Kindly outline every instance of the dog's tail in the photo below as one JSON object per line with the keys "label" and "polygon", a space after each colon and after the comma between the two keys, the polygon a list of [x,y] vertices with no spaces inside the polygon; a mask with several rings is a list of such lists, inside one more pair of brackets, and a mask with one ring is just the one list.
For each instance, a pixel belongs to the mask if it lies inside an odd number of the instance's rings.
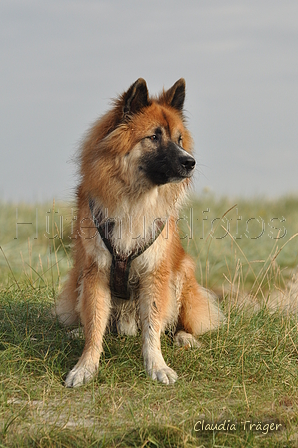
{"label": "dog's tail", "polygon": [[298,270],[292,276],[284,288],[274,285],[268,293],[262,295],[262,297],[257,296],[253,293],[240,291],[236,288],[232,288],[231,285],[223,287],[222,296],[230,302],[230,308],[236,307],[239,310],[244,310],[248,312],[255,313],[265,308],[270,313],[279,312],[294,315],[298,315]]}

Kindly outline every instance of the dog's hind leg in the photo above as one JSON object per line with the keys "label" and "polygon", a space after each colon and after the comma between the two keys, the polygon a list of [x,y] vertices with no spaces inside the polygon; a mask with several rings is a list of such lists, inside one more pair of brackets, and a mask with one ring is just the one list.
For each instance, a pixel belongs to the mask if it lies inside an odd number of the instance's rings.
{"label": "dog's hind leg", "polygon": [[224,321],[224,317],[218,305],[216,296],[210,291],[198,285],[198,284],[195,278],[193,261],[187,256],[184,261],[185,271],[184,280],[180,296],[180,307],[178,325],[178,330],[175,336],[175,342],[179,345],[185,345],[194,347],[199,345],[195,337],[208,331],[214,330]]}
{"label": "dog's hind leg", "polygon": [[79,320],[79,315],[76,310],[77,303],[78,299],[78,288],[77,283],[78,279],[78,275],[74,267],[69,274],[68,278],[64,286],[62,291],[58,297],[52,312],[53,315],[57,316],[60,323],[66,326],[75,325]]}
{"label": "dog's hind leg", "polygon": [[65,383],[66,387],[77,387],[91,380],[97,372],[99,361],[103,348],[103,338],[108,322],[110,314],[110,303],[111,301],[108,280],[105,274],[97,270],[97,266],[94,265],[92,269],[89,268],[82,281],[82,288],[77,308],[84,328],[85,342],[85,346],[82,354],[76,366],[71,370],[67,376]]}
{"label": "dog's hind leg", "polygon": [[138,328],[136,320],[136,307],[134,306],[134,302],[130,302],[132,303],[124,304],[122,307],[119,313],[116,325],[118,334],[123,335],[134,336],[137,334]]}

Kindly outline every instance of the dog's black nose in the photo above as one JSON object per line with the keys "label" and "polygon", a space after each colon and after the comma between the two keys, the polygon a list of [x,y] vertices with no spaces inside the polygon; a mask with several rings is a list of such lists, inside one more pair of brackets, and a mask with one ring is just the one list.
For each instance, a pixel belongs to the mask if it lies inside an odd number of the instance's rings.
{"label": "dog's black nose", "polygon": [[196,163],[195,159],[191,156],[189,155],[184,156],[180,157],[180,162],[184,169],[185,169],[188,171],[190,171],[194,169]]}

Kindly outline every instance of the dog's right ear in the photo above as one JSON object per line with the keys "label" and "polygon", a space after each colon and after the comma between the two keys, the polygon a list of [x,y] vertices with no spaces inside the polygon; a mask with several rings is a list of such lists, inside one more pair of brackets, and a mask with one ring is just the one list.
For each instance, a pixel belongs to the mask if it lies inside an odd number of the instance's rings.
{"label": "dog's right ear", "polygon": [[129,89],[124,93],[122,97],[123,101],[123,114],[128,115],[133,114],[139,112],[143,108],[149,105],[149,97],[146,82],[143,78],[139,78],[135,83],[131,85]]}

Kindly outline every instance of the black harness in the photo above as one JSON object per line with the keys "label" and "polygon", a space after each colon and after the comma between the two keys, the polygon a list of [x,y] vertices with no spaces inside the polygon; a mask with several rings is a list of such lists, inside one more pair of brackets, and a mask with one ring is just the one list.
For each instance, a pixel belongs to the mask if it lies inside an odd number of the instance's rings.
{"label": "black harness", "polygon": [[142,245],[140,245],[129,254],[129,255],[118,252],[112,242],[111,236],[115,225],[115,220],[105,218],[101,210],[94,212],[95,203],[93,199],[89,199],[89,205],[93,221],[106,247],[112,255],[112,260],[110,274],[110,287],[112,296],[119,299],[130,300],[130,292],[128,286],[128,281],[131,264],[133,260],[145,252],[154,242],[158,237],[166,224],[160,219],[156,219],[153,224],[156,226],[156,231],[152,232],[150,240]]}

